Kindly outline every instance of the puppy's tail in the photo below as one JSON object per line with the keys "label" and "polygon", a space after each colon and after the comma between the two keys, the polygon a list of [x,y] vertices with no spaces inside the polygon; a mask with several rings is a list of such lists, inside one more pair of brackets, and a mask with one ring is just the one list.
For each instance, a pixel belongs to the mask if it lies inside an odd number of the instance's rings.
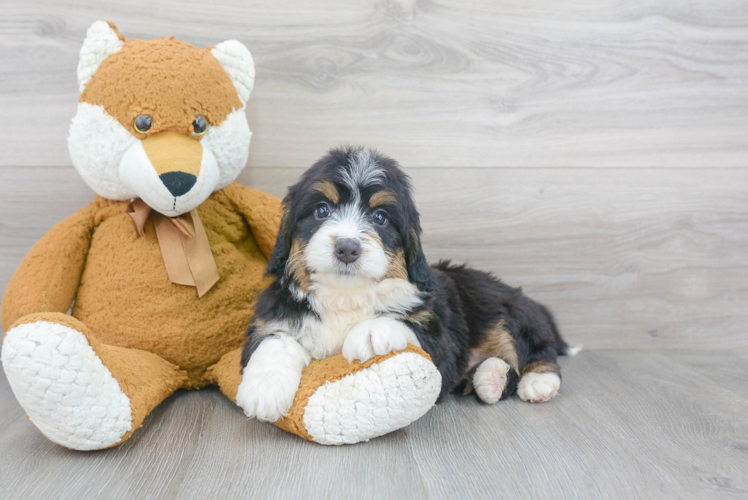
{"label": "puppy's tail", "polygon": [[557,347],[557,351],[559,355],[566,355],[573,356],[579,353],[582,349],[582,345],[579,345],[571,347],[563,340],[558,329],[555,319],[550,311],[546,307],[541,305],[541,309],[549,322]]}

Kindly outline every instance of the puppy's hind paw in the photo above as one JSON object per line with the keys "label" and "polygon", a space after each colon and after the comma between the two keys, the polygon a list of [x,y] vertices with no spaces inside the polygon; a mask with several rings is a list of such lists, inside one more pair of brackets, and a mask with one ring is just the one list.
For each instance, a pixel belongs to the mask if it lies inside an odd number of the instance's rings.
{"label": "puppy's hind paw", "polygon": [[524,401],[533,403],[544,402],[548,401],[556,395],[560,387],[561,379],[556,373],[541,373],[529,372],[522,377],[518,385],[517,392],[518,396]]}
{"label": "puppy's hind paw", "polygon": [[507,382],[507,375],[511,367],[504,361],[495,357],[491,357],[482,362],[477,368],[472,378],[473,386],[479,398],[485,403],[492,404],[500,400]]}

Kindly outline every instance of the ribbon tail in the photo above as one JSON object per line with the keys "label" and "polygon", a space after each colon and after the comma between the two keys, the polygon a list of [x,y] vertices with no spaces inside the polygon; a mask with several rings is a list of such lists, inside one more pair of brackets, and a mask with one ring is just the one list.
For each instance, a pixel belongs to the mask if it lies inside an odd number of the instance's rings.
{"label": "ribbon tail", "polygon": [[190,238],[180,237],[184,249],[184,253],[196,285],[198,296],[201,297],[210,290],[215,283],[221,278],[210,247],[206,232],[196,209],[184,215],[189,227],[194,228],[194,236]]}
{"label": "ribbon tail", "polygon": [[128,205],[126,212],[132,219],[137,233],[139,237],[145,236],[145,223],[151,213],[151,209],[142,199],[136,199]]}
{"label": "ribbon tail", "polygon": [[183,235],[170,221],[168,217],[162,215],[154,212],[152,217],[156,231],[165,267],[170,281],[173,283],[190,286],[196,286],[195,280],[191,271],[182,241]]}

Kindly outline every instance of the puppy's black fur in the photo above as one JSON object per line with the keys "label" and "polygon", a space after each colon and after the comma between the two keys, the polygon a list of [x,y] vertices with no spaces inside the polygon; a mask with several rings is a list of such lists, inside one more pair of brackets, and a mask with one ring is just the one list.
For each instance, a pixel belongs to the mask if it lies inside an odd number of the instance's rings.
{"label": "puppy's black fur", "polygon": [[[267,272],[276,279],[258,298],[254,317],[247,332],[248,340],[243,350],[242,367],[246,365],[259,344],[274,333],[262,330],[271,321],[284,320],[292,329],[308,317],[319,319],[319,314],[311,305],[307,295],[296,293],[305,286],[304,266],[296,265],[291,273],[289,261],[294,244],[304,245],[324,223],[311,215],[321,202],[336,208],[357,199],[361,213],[368,217],[375,212],[368,202],[378,192],[386,190],[393,194],[384,206],[375,209],[386,214],[388,224],[375,228],[384,250],[390,255],[402,254],[405,270],[401,275],[416,286],[422,303],[396,317],[414,332],[422,347],[431,357],[443,377],[440,400],[470,377],[471,371],[488,357],[499,357],[511,366],[501,398],[515,394],[520,378],[528,372],[561,374],[556,361],[559,354],[566,354],[569,348],[560,336],[552,315],[546,308],[525,296],[520,289],[510,287],[488,273],[445,261],[429,267],[421,247],[419,216],[412,199],[409,179],[393,160],[375,152],[369,153],[371,167],[381,174],[377,182],[360,185],[358,195],[352,191],[349,181],[352,165],[362,148],[333,149],[310,168],[296,185],[290,187],[284,202],[285,211],[274,251],[269,262]],[[328,181],[336,187],[331,197],[314,189],[320,181]]]}

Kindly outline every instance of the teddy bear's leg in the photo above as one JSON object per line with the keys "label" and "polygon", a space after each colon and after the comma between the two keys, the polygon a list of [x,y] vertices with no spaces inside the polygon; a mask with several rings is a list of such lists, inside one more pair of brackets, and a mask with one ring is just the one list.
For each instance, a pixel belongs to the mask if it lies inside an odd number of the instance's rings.
{"label": "teddy bear's leg", "polygon": [[[308,440],[323,444],[351,444],[371,439],[407,426],[432,408],[441,390],[441,376],[428,355],[420,348],[408,344],[405,350],[375,357],[363,363],[350,363],[341,355],[313,361],[304,369],[299,389],[285,418],[275,422],[274,425]],[[241,348],[225,355],[209,372],[224,394],[234,402],[241,379]]]}
{"label": "teddy bear's leg", "polygon": [[186,375],[175,366],[154,354],[139,350],[105,345],[97,341],[85,325],[73,317],[58,313],[38,313],[23,317],[10,328],[3,343],[2,364],[14,393],[34,424],[52,441],[68,448],[80,450],[92,450],[112,447],[126,440],[140,426],[149,412],[186,381]]}

